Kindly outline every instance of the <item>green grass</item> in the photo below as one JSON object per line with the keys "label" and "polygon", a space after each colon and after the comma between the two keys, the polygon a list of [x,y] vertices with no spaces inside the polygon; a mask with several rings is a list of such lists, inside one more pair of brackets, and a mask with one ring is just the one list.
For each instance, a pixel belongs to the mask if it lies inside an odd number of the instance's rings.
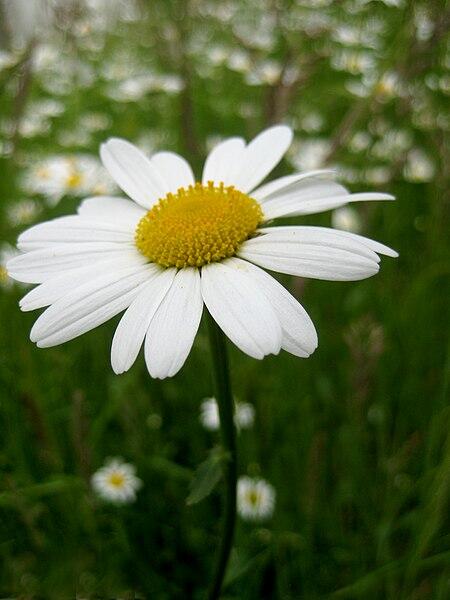
{"label": "green grass", "polygon": [[[402,97],[378,103],[366,98],[352,130],[370,130],[383,118],[390,128],[405,128],[432,155],[437,174],[430,182],[414,183],[403,180],[403,155],[393,158],[389,183],[384,186],[359,182],[351,185],[357,191],[386,188],[397,196],[397,202],[358,205],[364,233],[399,250],[399,260],[384,258],[379,275],[363,282],[340,283],[280,278],[311,314],[319,334],[319,348],[308,361],[283,353],[259,363],[229,345],[235,396],[255,405],[255,427],[239,433],[239,474],[261,475],[275,486],[277,499],[274,517],[256,526],[240,520],[223,598],[253,600],[264,598],[286,600],[332,598],[375,600],[443,600],[450,595],[450,409],[448,403],[449,351],[449,290],[448,206],[445,201],[443,132],[437,126],[424,131],[416,125],[415,108]],[[187,364],[175,378],[161,382],[150,379],[141,356],[128,374],[117,377],[110,368],[109,351],[116,320],[60,347],[38,350],[27,338],[36,315],[19,311],[17,303],[24,290],[17,285],[0,293],[0,596],[53,599],[74,598],[202,598],[211,576],[221,513],[220,485],[202,503],[186,505],[193,473],[219,438],[203,429],[198,419],[201,400],[212,393],[206,322],[202,326]],[[51,133],[17,141],[15,153],[0,158],[0,188],[6,209],[23,198],[19,183],[26,159],[65,151],[52,136],[75,124],[86,111],[99,111],[111,117],[107,130],[94,133],[88,148],[75,146],[70,150],[95,152],[99,141],[112,134],[135,139],[148,128],[162,137],[165,147],[187,154],[186,127],[179,129],[187,103],[194,110],[194,165],[200,166],[209,134],[250,136],[267,123],[266,107],[272,92],[269,86],[248,86],[239,74],[223,68],[203,75],[201,50],[190,59],[192,95],[147,94],[139,103],[118,104],[104,94],[104,83],[99,75],[101,63],[114,57],[126,40],[143,67],[157,64],[162,72],[185,72],[173,57],[164,53],[157,26],[180,23],[162,9],[177,3],[157,4],[162,12],[107,34],[105,48],[94,58],[76,37],[61,42],[60,51],[92,65],[97,76],[88,92],[75,81],[70,95],[64,98],[65,114],[52,122]],[[308,110],[319,110],[325,119],[323,136],[333,139],[347,111],[361,103],[345,90],[343,73],[333,73],[323,55],[328,36],[311,41],[302,32],[277,32],[278,43],[270,58],[282,60],[286,47],[298,38],[299,60],[320,56],[320,70],[296,92],[282,118],[295,124],[298,139],[305,137],[300,120]],[[404,49],[400,39],[413,31],[411,5],[400,10],[370,5],[362,16],[351,15],[337,3],[328,10],[342,21],[381,17],[388,28],[379,62],[407,66],[429,59],[429,46]],[[134,464],[144,484],[135,504],[117,508],[95,498],[89,484],[90,476],[110,456],[121,456]],[[359,169],[379,165],[369,149],[356,154],[348,149],[346,140],[333,160]],[[210,39],[233,45],[213,18],[198,17]],[[435,66],[404,75],[420,86],[432,68],[437,72],[443,43],[432,48]],[[72,212],[78,200],[66,197],[55,209],[44,209],[39,220]],[[12,118],[15,87],[8,87],[0,96],[2,116]],[[14,228],[4,216],[1,237],[12,242],[23,227]],[[27,101],[49,95],[35,77]],[[330,225],[329,213],[297,222]],[[434,108],[443,110],[443,94],[428,91]],[[21,80],[19,67],[7,74],[11,81]],[[253,112],[248,117],[239,109],[250,102]],[[185,35],[196,35],[196,16]],[[293,169],[285,162],[278,170],[279,174]],[[433,4],[432,19],[439,13],[440,3]],[[286,2],[285,14],[294,9]]]}

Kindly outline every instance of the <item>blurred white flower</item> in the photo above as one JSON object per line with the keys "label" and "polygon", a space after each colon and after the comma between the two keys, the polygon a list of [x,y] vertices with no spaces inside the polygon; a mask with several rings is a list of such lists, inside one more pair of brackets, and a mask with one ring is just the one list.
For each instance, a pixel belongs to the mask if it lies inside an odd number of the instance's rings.
{"label": "blurred white flower", "polygon": [[254,66],[254,67],[250,72],[246,74],[245,81],[250,85],[273,85],[278,82],[281,74],[281,66],[276,61],[270,60],[266,60]]}
{"label": "blurred white flower", "polygon": [[135,475],[135,468],[132,464],[126,463],[120,458],[114,458],[107,461],[105,465],[95,472],[91,479],[91,483],[94,490],[98,496],[105,500],[119,504],[123,504],[133,502],[136,498],[136,493],[142,485],[142,481]]}
{"label": "blurred white flower", "polygon": [[31,193],[45,195],[50,204],[54,205],[65,195],[81,196],[93,193],[98,194],[107,194],[115,191],[115,186],[98,160],[93,157],[85,155],[78,155],[64,156],[60,155],[46,159],[35,164],[26,173],[23,185],[26,190]]}
{"label": "blurred white flower", "polygon": [[[200,410],[200,420],[205,429],[212,431],[218,430],[220,425],[218,405],[215,398],[211,397],[212,398],[207,398],[202,402]],[[244,402],[235,402],[235,423],[238,428],[245,429],[252,427],[254,420],[254,408],[251,404]]]}
{"label": "blurred white flower", "polygon": [[2,50],[0,50],[0,72],[5,69],[7,69],[13,66],[17,63],[19,59],[19,55],[9,52]]}
{"label": "blurred white flower", "polygon": [[365,174],[365,179],[368,183],[372,184],[381,185],[386,183],[390,181],[391,175],[389,168],[385,166],[379,166],[377,167],[373,167],[366,169]]}
{"label": "blurred white flower", "polygon": [[23,47],[40,32],[50,27],[52,16],[49,4],[46,0],[15,0],[3,2],[4,17],[6,22],[5,26],[10,33],[14,46],[19,47]]}
{"label": "blurred white flower", "polygon": [[106,114],[102,113],[92,112],[81,115],[80,120],[80,126],[90,131],[102,131],[108,128],[111,124],[111,118]]}
{"label": "blurred white flower", "polygon": [[137,101],[143,98],[147,94],[151,92],[156,92],[163,91],[167,93],[178,93],[184,88],[184,81],[177,75],[166,74],[162,75],[153,73],[146,73],[129,77],[118,83],[117,81],[113,82],[107,92],[110,98],[120,102]]}
{"label": "blurred white flower", "polygon": [[345,49],[334,54],[331,59],[331,65],[336,70],[345,71],[354,75],[357,75],[365,72],[374,66],[374,58],[369,52],[365,52]]}
{"label": "blurred white flower", "polygon": [[19,254],[17,250],[8,243],[3,243],[0,247],[0,286],[5,289],[9,288],[13,285],[13,280],[9,277],[8,272],[6,265],[8,260]]}
{"label": "blurred white flower", "polygon": [[405,130],[399,130],[392,129],[384,133],[382,138],[373,145],[371,152],[375,157],[383,159],[396,159],[401,154],[406,152],[411,147],[412,141],[412,136],[410,132]]}
{"label": "blurred white flower", "polygon": [[12,227],[16,227],[32,223],[41,211],[41,207],[35,200],[23,200],[18,202],[17,202],[7,208],[6,213],[7,220]]}
{"label": "blurred white flower", "polygon": [[299,142],[293,149],[294,151],[291,157],[292,164],[301,171],[305,171],[317,169],[323,167],[326,157],[330,150],[330,140],[323,138],[310,138]]}
{"label": "blurred white flower", "polygon": [[408,154],[407,161],[404,170],[404,175],[407,180],[413,182],[423,182],[431,180],[435,172],[435,167],[432,161],[423,150],[414,147]]}
{"label": "blurred white flower", "polygon": [[369,133],[365,131],[357,131],[351,139],[349,145],[349,149],[353,152],[358,153],[366,149],[370,144],[372,139]]}
{"label": "blurred white flower", "polygon": [[206,58],[214,65],[220,65],[224,63],[227,59],[230,53],[230,51],[224,47],[220,46],[214,46],[209,49]]}
{"label": "blurred white flower", "polygon": [[229,69],[239,72],[245,73],[250,71],[251,67],[251,61],[250,57],[247,53],[242,50],[234,50],[229,56],[227,62]]}
{"label": "blurred white flower", "polygon": [[244,476],[239,478],[237,488],[237,509],[240,516],[245,520],[255,521],[266,519],[272,516],[274,510],[276,494],[273,486],[266,481],[262,479]]}
{"label": "blurred white flower", "polygon": [[387,100],[398,95],[401,90],[401,85],[398,74],[393,71],[386,71],[381,77],[375,86],[375,94],[379,100]]}
{"label": "blurred white flower", "polygon": [[349,206],[345,206],[337,209],[332,212],[332,226],[337,229],[343,230],[355,233],[359,233],[361,230],[361,221],[357,211],[353,208]]}
{"label": "blurred white flower", "polygon": [[32,138],[36,136],[41,135],[48,132],[51,125],[47,118],[43,115],[36,113],[31,113],[26,115],[21,119],[19,129],[20,136],[24,138]]}
{"label": "blurred white flower", "polygon": [[57,141],[59,145],[66,148],[81,147],[88,147],[91,143],[91,133],[88,128],[77,127],[76,129],[72,130],[63,130],[58,133],[57,137]]}
{"label": "blurred white flower", "polygon": [[321,130],[324,124],[324,120],[320,113],[316,112],[311,112],[304,116],[301,120],[300,125],[302,130],[309,132],[316,132]]}
{"label": "blurred white flower", "polygon": [[42,117],[55,117],[60,115],[64,113],[65,109],[64,104],[60,101],[50,98],[42,98],[42,99],[34,101],[28,104],[27,109],[27,114],[34,114],[38,115]]}

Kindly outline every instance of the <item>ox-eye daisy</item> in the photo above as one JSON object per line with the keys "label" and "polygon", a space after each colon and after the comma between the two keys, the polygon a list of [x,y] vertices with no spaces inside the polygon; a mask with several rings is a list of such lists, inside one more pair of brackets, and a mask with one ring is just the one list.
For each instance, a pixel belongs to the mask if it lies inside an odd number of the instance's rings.
{"label": "ox-eye daisy", "polygon": [[40,347],[50,347],[75,338],[125,310],[112,342],[112,367],[117,374],[128,370],[135,361],[143,342],[148,370],[153,377],[162,378],[176,374],[187,359],[199,326],[204,304],[221,329],[242,351],[257,359],[284,349],[300,357],[308,357],[318,345],[314,325],[300,303],[262,268],[298,276],[330,280],[360,280],[374,275],[379,269],[379,254],[398,256],[394,251],[377,242],[354,234],[323,227],[301,226],[272,226],[274,219],[322,212],[360,200],[393,200],[391,195],[371,192],[352,194],[333,180],[333,172],[322,170],[293,174],[259,185],[284,156],[293,138],[290,128],[276,125],[262,132],[247,145],[238,137],[225,140],[211,151],[205,163],[201,182],[196,180],[187,161],[172,152],[160,152],[149,158],[129,142],[113,138],[102,145],[100,153],[105,168],[129,198],[92,197],[82,201],[77,215],[60,218],[30,228],[19,237],[18,246],[24,253],[8,263],[9,274],[19,281],[40,284],[21,300],[21,309],[30,310],[49,306],[32,327],[31,338]]}
{"label": "ox-eye daisy", "polygon": [[246,520],[260,520],[268,518],[273,514],[275,503],[276,494],[273,486],[263,479],[257,478],[252,478],[245,476],[239,477],[237,488],[237,509],[241,517]]}
{"label": "ox-eye daisy", "polygon": [[93,474],[91,479],[92,487],[99,496],[105,500],[120,504],[130,503],[136,499],[136,493],[142,485],[142,481],[136,476],[134,465],[124,462],[119,458],[108,459],[106,464]]}

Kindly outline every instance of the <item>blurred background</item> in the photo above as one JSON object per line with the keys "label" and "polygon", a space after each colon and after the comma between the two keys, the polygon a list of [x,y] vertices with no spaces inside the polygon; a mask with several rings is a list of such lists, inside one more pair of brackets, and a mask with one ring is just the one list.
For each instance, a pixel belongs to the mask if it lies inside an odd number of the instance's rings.
{"label": "blurred background", "polygon": [[[19,233],[33,223],[73,212],[82,197],[118,192],[98,161],[98,145],[110,135],[129,138],[147,153],[166,148],[184,154],[199,173],[207,151],[224,136],[241,135],[250,138],[270,123],[286,122],[295,129],[295,142],[275,175],[332,165],[351,191],[383,190],[397,195],[396,203],[365,203],[294,222],[330,225],[372,237],[399,250],[399,260],[383,259],[379,276],[361,282],[339,283],[280,278],[308,310],[319,332],[319,349],[306,361],[284,353],[260,363],[230,348],[236,399],[251,405],[254,414],[239,431],[240,475],[262,478],[274,488],[276,506],[264,518],[249,520],[241,511],[224,599],[301,599],[334,598],[441,599],[450,598],[450,412],[448,404],[449,348],[449,263],[447,182],[450,78],[449,9],[444,0],[222,0],[0,0],[0,312],[0,596],[9,598],[202,598],[211,576],[220,515],[220,485],[201,503],[186,505],[193,472],[218,442],[218,434],[204,413],[203,399],[213,395],[207,338],[203,325],[185,369],[172,380],[151,381],[141,357],[130,372],[118,378],[110,369],[109,348],[116,320],[61,347],[39,350],[27,338],[36,314],[20,313],[16,304],[27,288],[11,281],[4,266]],[[135,500],[120,505],[98,496],[90,480],[111,456],[133,464],[142,483]]]}

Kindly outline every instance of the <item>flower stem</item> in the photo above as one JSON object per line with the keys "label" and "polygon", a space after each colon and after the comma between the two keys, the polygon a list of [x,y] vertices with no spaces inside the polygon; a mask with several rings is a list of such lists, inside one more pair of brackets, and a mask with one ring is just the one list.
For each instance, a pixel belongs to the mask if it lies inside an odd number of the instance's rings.
{"label": "flower stem", "polygon": [[216,561],[214,577],[208,595],[208,600],[215,600],[219,598],[232,546],[235,527],[236,515],[237,456],[234,417],[234,406],[230,378],[225,335],[208,312],[209,335],[216,390],[216,397],[219,410],[222,444],[227,457],[224,467],[225,485],[225,502],[222,526],[221,542]]}

